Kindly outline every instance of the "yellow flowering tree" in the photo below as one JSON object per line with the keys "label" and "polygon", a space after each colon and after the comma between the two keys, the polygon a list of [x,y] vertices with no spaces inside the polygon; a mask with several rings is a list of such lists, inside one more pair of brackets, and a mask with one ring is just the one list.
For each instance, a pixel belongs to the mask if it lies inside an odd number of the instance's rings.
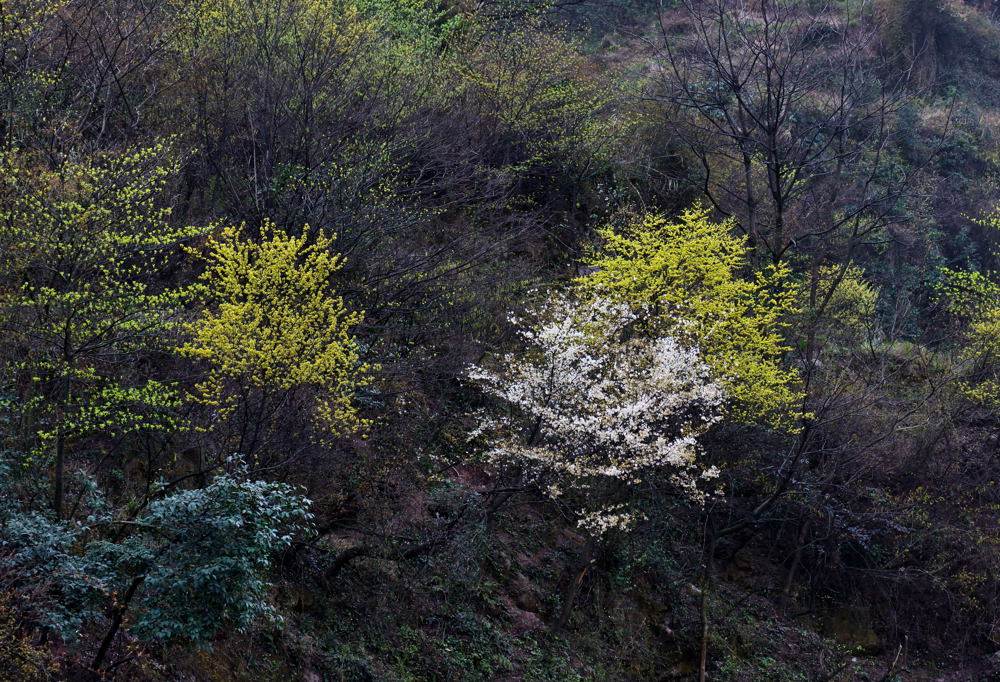
{"label": "yellow flowering tree", "polygon": [[182,355],[204,361],[209,367],[206,378],[196,386],[197,399],[227,415],[242,414],[238,450],[246,455],[255,451],[277,410],[294,403],[305,404],[315,424],[333,436],[349,435],[365,425],[354,403],[355,392],[368,382],[369,367],[360,361],[358,344],[350,332],[362,319],[362,313],[348,311],[341,297],[331,293],[331,277],[343,266],[343,258],[331,250],[332,238],[320,232],[312,241],[306,229],[301,236],[291,236],[269,223],[263,224],[259,243],[241,238],[241,228],[227,227],[209,241],[202,257],[207,265],[197,286],[208,306],[187,328],[191,339],[178,349]]}
{"label": "yellow flowering tree", "polygon": [[784,318],[795,309],[795,288],[789,281],[789,269],[781,263],[746,276],[748,248],[745,238],[734,235],[732,221],[712,222],[708,210],[696,204],[674,220],[652,213],[628,218],[623,226],[609,225],[599,230],[601,244],[584,260],[591,272],[576,281],[583,289],[644,311],[645,324],[653,334],[669,334],[702,351],[703,358],[730,397],[730,416],[745,421],[762,420],[776,426],[787,425],[801,396],[796,387],[797,373],[781,364],[786,348],[782,332]]}
{"label": "yellow flowering tree", "polygon": [[879,297],[879,288],[866,281],[864,269],[851,263],[839,265],[826,265],[817,267],[804,281],[798,292],[797,306],[800,310],[801,323],[807,334],[825,340],[824,349],[830,352],[849,352],[857,347],[866,337],[874,332],[877,301]]}
{"label": "yellow flowering tree", "polygon": [[[977,403],[994,410],[1000,407],[1000,272],[988,270],[982,272],[962,269],[939,268],[933,288],[935,300],[957,328],[960,342],[956,355],[959,362],[965,369],[966,376],[959,386],[964,395]],[[990,211],[972,221],[988,232],[996,233],[1000,228],[1000,203]],[[1000,251],[995,251],[994,256],[1000,255]]]}
{"label": "yellow flowering tree", "polygon": [[534,164],[545,164],[557,159],[582,169],[606,160],[620,148],[638,123],[637,117],[626,112],[623,103],[635,93],[628,93],[628,81],[597,72],[582,54],[579,42],[553,35],[539,16],[527,20],[508,31],[499,31],[487,20],[472,26],[465,42],[455,56],[452,66],[459,78],[457,92],[477,101],[481,112],[494,122],[501,134],[509,136],[521,147],[524,157],[517,160],[525,169]]}
{"label": "yellow flowering tree", "polygon": [[934,298],[958,328],[958,338],[960,342],[957,352],[957,359],[964,368],[966,377],[959,385],[960,390],[967,397],[981,405],[995,409],[1000,406],[1000,285],[996,281],[997,273],[941,268],[938,272],[938,280],[934,286]]}

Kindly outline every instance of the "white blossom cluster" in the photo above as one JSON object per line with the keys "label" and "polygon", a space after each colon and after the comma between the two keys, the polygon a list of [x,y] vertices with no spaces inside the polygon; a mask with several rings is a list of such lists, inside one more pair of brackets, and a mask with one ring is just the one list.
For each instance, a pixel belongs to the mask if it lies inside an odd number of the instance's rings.
{"label": "white blossom cluster", "polygon": [[644,482],[650,475],[667,473],[672,482],[696,500],[703,497],[697,482],[718,476],[716,469],[698,467],[697,437],[719,418],[724,395],[696,350],[669,336],[651,339],[631,333],[637,315],[627,308],[602,299],[579,301],[559,295],[531,315],[537,322],[521,330],[528,349],[523,353],[504,356],[490,366],[474,366],[467,375],[480,389],[510,407],[505,415],[483,415],[472,437],[485,440],[487,460],[500,467],[514,467],[523,472],[551,498],[562,498],[569,490],[584,500],[579,511],[580,525],[595,534],[631,526],[638,517],[614,502],[615,493]]}

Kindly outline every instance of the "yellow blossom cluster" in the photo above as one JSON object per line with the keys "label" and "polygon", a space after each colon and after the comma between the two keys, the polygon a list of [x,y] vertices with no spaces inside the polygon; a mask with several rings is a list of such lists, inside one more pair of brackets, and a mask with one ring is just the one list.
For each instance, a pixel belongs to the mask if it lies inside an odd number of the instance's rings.
{"label": "yellow blossom cluster", "polygon": [[198,319],[187,326],[192,339],[180,348],[181,354],[206,361],[211,368],[206,379],[197,386],[201,401],[231,410],[238,397],[230,386],[289,390],[307,385],[316,392],[314,417],[326,430],[341,436],[364,426],[352,399],[357,389],[366,383],[369,367],[360,361],[358,346],[350,331],[362,320],[362,313],[348,311],[341,297],[330,293],[331,276],[342,267],[343,259],[331,250],[332,239],[321,232],[310,241],[307,228],[300,236],[292,236],[265,222],[260,243],[243,239],[241,227],[226,227],[209,242],[204,258],[208,265],[200,279],[200,292],[210,305]]}

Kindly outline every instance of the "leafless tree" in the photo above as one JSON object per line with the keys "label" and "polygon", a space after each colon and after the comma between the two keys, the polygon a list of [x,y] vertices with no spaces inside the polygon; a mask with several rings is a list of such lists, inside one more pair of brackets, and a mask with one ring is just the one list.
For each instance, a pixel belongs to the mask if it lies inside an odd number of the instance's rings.
{"label": "leafless tree", "polygon": [[659,35],[655,48],[660,77],[650,95],[662,108],[682,145],[691,153],[701,170],[691,179],[719,212],[734,217],[759,254],[778,262],[791,252],[809,253],[818,260],[835,254],[849,258],[852,249],[903,219],[901,208],[913,190],[915,169],[899,170],[891,164],[892,118],[906,99],[906,74],[887,78],[872,22],[857,21],[868,11],[865,0],[846,10],[783,0],[682,0],[678,10],[660,12]]}

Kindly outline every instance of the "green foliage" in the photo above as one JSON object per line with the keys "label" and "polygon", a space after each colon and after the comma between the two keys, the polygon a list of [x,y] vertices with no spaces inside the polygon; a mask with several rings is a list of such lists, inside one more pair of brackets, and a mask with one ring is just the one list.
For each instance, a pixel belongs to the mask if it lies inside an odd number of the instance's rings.
{"label": "green foliage", "polygon": [[643,315],[650,330],[673,335],[700,348],[705,362],[711,367],[732,399],[732,416],[745,421],[764,420],[774,425],[789,425],[800,397],[795,386],[798,374],[781,363],[787,349],[782,333],[786,316],[795,310],[796,288],[789,281],[790,271],[786,265],[770,266],[745,278],[748,250],[746,239],[734,236],[732,222],[712,222],[708,210],[697,205],[683,212],[675,222],[656,214],[628,218],[623,226],[609,225],[599,230],[601,242],[584,261],[594,272],[576,280],[581,289],[628,304]]}
{"label": "green foliage", "polygon": [[0,73],[0,98],[5,112],[3,130],[8,140],[20,142],[29,139],[38,133],[37,127],[46,123],[45,114],[59,97],[61,69],[54,65],[46,65],[38,58],[45,53],[45,45],[51,37],[53,23],[67,3],[63,0],[15,0],[4,5],[4,21],[0,29],[0,61],[7,66]]}
{"label": "green foliage", "polygon": [[357,6],[362,14],[380,23],[380,31],[387,33],[398,43],[409,48],[408,52],[411,58],[432,57],[444,49],[449,39],[459,31],[466,22],[460,14],[442,7],[440,3],[429,0],[358,0]]}
{"label": "green foliage", "polygon": [[135,151],[64,162],[51,171],[36,165],[29,156],[10,149],[0,155],[0,241],[7,255],[0,285],[0,313],[9,334],[9,368],[21,389],[18,406],[35,430],[25,435],[32,456],[55,452],[56,507],[61,504],[61,468],[65,451],[76,440],[96,434],[118,438],[137,432],[171,431],[179,427],[174,411],[180,401],[172,385],[135,372],[133,363],[142,354],[161,347],[178,313],[191,296],[186,288],[166,286],[158,275],[176,254],[178,244],[202,232],[196,228],[174,226],[161,198],[177,164],[162,162],[167,149],[163,144]]}
{"label": "green foliage", "polygon": [[821,266],[817,272],[815,287],[817,297],[826,300],[824,315],[828,317],[831,324],[838,325],[852,329],[856,329],[868,324],[875,313],[875,308],[879,291],[865,280],[863,269],[854,265],[847,265],[846,268],[831,266]]}
{"label": "green foliage", "polygon": [[[179,45],[205,55],[235,61],[244,56],[251,56],[255,45],[234,45],[229,42],[240,32],[255,29],[260,37],[274,40],[273,46],[283,49],[277,56],[282,61],[308,44],[315,51],[309,61],[301,65],[315,76],[315,69],[327,64],[330,57],[348,50],[366,28],[360,17],[357,4],[349,0],[310,0],[306,2],[288,2],[284,0],[254,4],[230,0],[207,0],[197,4],[186,33],[177,37]],[[236,48],[237,52],[224,53],[218,50],[225,47]]]}
{"label": "green foliage", "polygon": [[970,369],[968,380],[962,384],[964,394],[979,403],[995,408],[1000,407],[1000,288],[994,283],[984,279],[977,273],[950,273],[949,282],[957,285],[966,284],[968,288],[958,288],[955,296],[949,298],[949,308],[969,321],[962,334],[962,341],[958,356]]}
{"label": "green foliage", "polygon": [[[1000,286],[997,282],[997,273],[945,268],[939,268],[932,290],[936,301],[960,327],[961,343],[957,358],[969,367],[967,380],[961,384],[962,392],[972,400],[995,409],[1000,405],[1000,318]],[[1000,212],[995,209],[973,222],[992,233],[1000,228]]]}
{"label": "green foliage", "polygon": [[826,345],[842,349],[853,348],[867,339],[875,321],[876,307],[880,291],[865,279],[865,272],[855,264],[819,266],[798,289],[797,305],[803,317],[803,327],[821,335]]}
{"label": "green foliage", "polygon": [[534,641],[528,640],[528,649],[530,656],[525,665],[524,678],[525,682],[582,682],[587,678],[573,668],[568,653],[560,650],[549,642],[547,646],[541,646]]}
{"label": "green foliage", "polygon": [[5,151],[0,161],[4,169],[0,189],[0,240],[8,254],[3,273],[8,284],[3,300],[10,326],[45,353],[46,369],[61,368],[81,355],[100,356],[108,362],[136,347],[156,344],[170,319],[187,298],[187,291],[153,285],[153,275],[165,266],[174,246],[202,232],[199,228],[175,227],[169,222],[170,210],[159,203],[168,180],[175,171],[174,163],[163,165],[164,144],[126,154],[99,155],[85,161],[68,161],[51,171],[32,166],[29,159],[15,151]]}
{"label": "green foliage", "polygon": [[[204,0],[193,5],[189,17],[174,39],[174,47],[186,56],[180,68],[199,70],[182,76],[206,101],[193,126],[179,131],[183,135],[195,134],[212,146],[227,138],[238,147],[219,150],[221,154],[244,151],[244,145],[288,145],[274,149],[256,175],[243,178],[263,193],[289,171],[321,172],[351,137],[365,138],[363,131],[342,129],[356,108],[375,118],[369,125],[377,125],[384,114],[403,117],[423,99],[408,101],[412,91],[408,78],[432,79],[435,73],[425,65],[441,49],[454,24],[444,13],[421,0],[399,2],[339,0],[273,0],[253,4],[238,0]],[[274,116],[274,128],[244,127],[232,107],[233,97],[240,97],[260,114]],[[399,109],[385,113],[379,106],[387,101]],[[247,169],[233,167],[224,170],[243,175]]]}
{"label": "green foliage", "polygon": [[518,162],[528,169],[533,164],[563,160],[575,167],[586,169],[607,160],[626,140],[638,121],[634,115],[627,114],[622,105],[628,95],[628,83],[596,71],[580,53],[580,45],[553,34],[537,18],[525,21],[509,31],[496,31],[487,26],[473,32],[456,56],[453,66],[460,78],[458,93],[474,97],[503,133],[512,136],[521,147],[524,155]]}
{"label": "green foliage", "polygon": [[[0,570],[16,577],[6,585],[16,595],[30,602],[34,619],[70,643],[78,639],[88,624],[102,618],[112,572],[107,565],[94,562],[80,550],[87,540],[87,524],[54,519],[51,514],[35,510],[23,501],[26,485],[30,483],[30,473],[21,467],[21,453],[5,452],[0,459]],[[90,495],[88,524],[104,523],[109,519],[102,495]]]}
{"label": "green foliage", "polygon": [[10,494],[18,480],[18,468],[6,459],[0,467],[0,488],[8,501],[0,509],[0,568],[17,574],[13,587],[20,594],[33,595],[33,605],[42,623],[72,642],[86,629],[102,622],[109,610],[129,613],[130,632],[143,640],[161,642],[207,643],[224,628],[241,628],[274,612],[267,600],[267,575],[273,556],[289,546],[293,535],[309,520],[309,501],[289,485],[244,479],[239,473],[218,475],[204,488],[175,492],[165,490],[134,519],[114,519],[99,490],[89,504],[92,512],[84,521],[59,521],[20,506]]}
{"label": "green foliage", "polygon": [[494,679],[513,670],[511,659],[513,643],[507,634],[489,619],[467,612],[461,612],[454,615],[447,627],[449,634],[436,636],[406,627],[399,632],[400,645],[396,651],[397,660],[394,667],[400,679],[419,679],[436,669],[437,673],[446,677],[452,671],[458,671],[467,680],[487,680]]}
{"label": "green foliage", "polygon": [[283,551],[310,516],[307,510],[310,502],[289,485],[242,479],[239,475],[221,474],[204,488],[174,493],[154,501],[131,525],[133,530],[123,542],[94,542],[86,549],[89,560],[114,567],[118,589],[124,592],[130,580],[142,581],[140,596],[129,607],[135,621],[130,630],[136,636],[147,641],[205,643],[225,628],[243,628],[275,612],[268,602],[266,577],[273,557]]}
{"label": "green foliage", "polygon": [[1000,286],[983,273],[978,271],[958,270],[947,268],[939,268],[938,277],[932,288],[936,299],[949,314],[961,320],[969,321],[1000,296]]}

